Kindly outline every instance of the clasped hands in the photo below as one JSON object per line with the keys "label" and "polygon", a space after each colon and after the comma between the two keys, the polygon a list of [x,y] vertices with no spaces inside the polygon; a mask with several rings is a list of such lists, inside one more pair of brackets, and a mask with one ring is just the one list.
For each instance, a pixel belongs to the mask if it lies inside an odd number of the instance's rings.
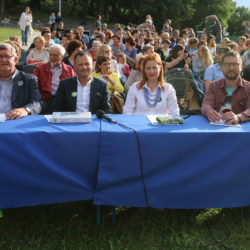
{"label": "clasped hands", "polygon": [[238,116],[231,111],[229,111],[221,115],[221,114],[214,110],[210,110],[207,115],[208,118],[210,122],[216,122],[221,120],[226,122],[225,123],[233,124],[237,124],[240,123],[240,120]]}

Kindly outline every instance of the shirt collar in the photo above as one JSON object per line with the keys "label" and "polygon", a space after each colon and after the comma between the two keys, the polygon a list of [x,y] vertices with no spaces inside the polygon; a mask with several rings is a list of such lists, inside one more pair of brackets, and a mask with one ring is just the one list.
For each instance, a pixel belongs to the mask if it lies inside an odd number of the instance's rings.
{"label": "shirt collar", "polygon": [[[243,82],[243,80],[240,76],[237,82],[237,85],[235,87],[241,86],[239,87],[244,87]],[[222,88],[226,87],[225,80],[225,78],[223,78],[222,80],[221,78],[220,84],[220,88]]]}
{"label": "shirt collar", "polygon": [[62,67],[62,61],[58,66],[54,66],[54,64],[50,62],[50,65],[51,69],[61,69]]}
{"label": "shirt collar", "polygon": [[77,81],[78,85],[84,87],[85,86],[89,86],[91,83],[93,79],[91,76],[90,80],[85,84],[87,85],[81,85],[81,83],[79,79],[78,78],[77,76]]}
{"label": "shirt collar", "polygon": [[[13,81],[15,77],[16,76],[18,71],[15,69],[14,73],[9,77],[10,78],[6,80],[8,81],[9,80]],[[1,78],[0,80],[2,80]]]}

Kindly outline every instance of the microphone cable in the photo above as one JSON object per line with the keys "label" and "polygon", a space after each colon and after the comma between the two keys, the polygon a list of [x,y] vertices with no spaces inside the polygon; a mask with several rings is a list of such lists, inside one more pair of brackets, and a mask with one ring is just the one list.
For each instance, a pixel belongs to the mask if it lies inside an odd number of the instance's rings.
{"label": "microphone cable", "polygon": [[[144,168],[141,149],[139,138],[139,137],[138,133],[134,129],[116,121],[115,121],[111,118],[107,116],[106,115],[104,111],[100,110],[99,109],[96,113],[96,115],[98,119],[102,119],[102,118],[108,121],[109,122],[119,125],[119,126],[131,131],[135,134],[137,149],[139,157],[139,164],[140,176],[142,181],[144,197],[145,199],[146,207],[150,207],[150,206],[147,189],[146,186],[144,174]],[[101,130],[100,131],[101,133]]]}

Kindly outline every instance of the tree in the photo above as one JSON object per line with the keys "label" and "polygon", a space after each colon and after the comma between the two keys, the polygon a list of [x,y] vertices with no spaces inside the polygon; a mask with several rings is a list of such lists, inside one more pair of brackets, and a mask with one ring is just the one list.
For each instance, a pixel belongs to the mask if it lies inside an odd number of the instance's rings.
{"label": "tree", "polygon": [[250,11],[248,8],[242,7],[237,7],[235,11],[230,19],[228,23],[229,27],[228,30],[231,35],[243,35],[244,33],[244,29],[243,22],[246,21],[250,20]]}

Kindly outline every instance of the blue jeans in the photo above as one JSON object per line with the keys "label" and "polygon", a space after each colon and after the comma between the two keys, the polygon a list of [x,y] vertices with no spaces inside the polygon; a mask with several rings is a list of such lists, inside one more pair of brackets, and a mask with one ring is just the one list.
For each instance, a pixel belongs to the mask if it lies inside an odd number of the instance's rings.
{"label": "blue jeans", "polygon": [[25,30],[21,30],[22,39],[22,43],[23,45],[27,45],[28,41],[29,26],[27,26],[26,25]]}

